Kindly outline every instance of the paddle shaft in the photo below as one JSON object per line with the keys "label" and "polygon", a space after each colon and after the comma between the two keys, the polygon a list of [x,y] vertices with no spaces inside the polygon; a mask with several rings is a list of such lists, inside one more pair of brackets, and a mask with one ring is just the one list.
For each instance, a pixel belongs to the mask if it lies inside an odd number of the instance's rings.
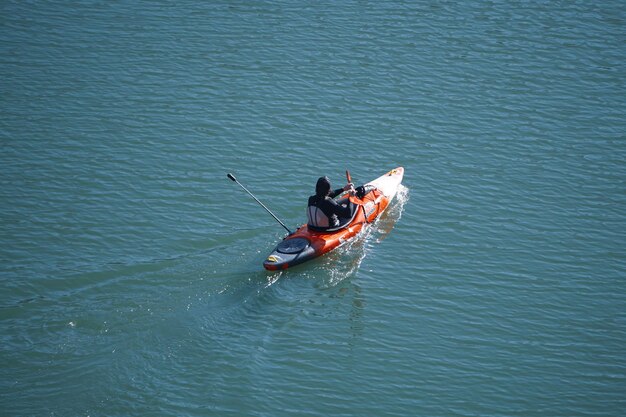
{"label": "paddle shaft", "polygon": [[293,234],[289,228],[279,219],[255,196],[244,186],[231,174],[229,173],[228,172],[227,177],[236,183],[241,187],[260,205],[290,234]]}

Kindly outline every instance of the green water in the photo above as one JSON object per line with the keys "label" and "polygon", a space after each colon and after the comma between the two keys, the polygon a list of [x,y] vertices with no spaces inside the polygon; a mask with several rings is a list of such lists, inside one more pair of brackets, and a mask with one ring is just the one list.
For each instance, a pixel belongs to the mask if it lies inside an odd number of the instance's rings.
{"label": "green water", "polygon": [[[622,2],[352,2],[2,2],[0,11],[0,416],[622,416],[626,407],[626,12]],[[348,168],[355,182],[367,182],[397,166],[405,166],[404,186],[385,216],[360,239],[323,258],[282,274],[263,271],[262,262],[285,231],[224,174],[232,172],[291,228],[304,222],[306,201],[318,177],[325,174],[339,187]]]}

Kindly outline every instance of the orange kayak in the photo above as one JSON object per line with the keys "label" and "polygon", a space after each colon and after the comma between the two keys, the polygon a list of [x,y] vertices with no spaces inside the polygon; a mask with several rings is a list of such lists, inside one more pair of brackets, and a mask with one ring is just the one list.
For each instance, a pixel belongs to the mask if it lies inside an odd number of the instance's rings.
{"label": "orange kayak", "polygon": [[382,214],[394,197],[403,178],[405,168],[399,167],[388,172],[382,176],[364,185],[361,195],[350,195],[349,199],[355,208],[353,217],[344,225],[328,231],[317,231],[304,224],[278,244],[274,250],[263,263],[264,268],[272,271],[286,269],[318,257],[338,247],[352,239],[364,230]]}

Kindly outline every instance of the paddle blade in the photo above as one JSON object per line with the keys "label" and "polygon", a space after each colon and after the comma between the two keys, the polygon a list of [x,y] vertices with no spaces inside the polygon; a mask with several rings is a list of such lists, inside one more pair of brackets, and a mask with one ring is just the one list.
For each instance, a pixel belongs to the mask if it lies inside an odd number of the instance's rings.
{"label": "paddle blade", "polygon": [[347,181],[348,183],[352,183],[351,176],[349,170],[346,170],[346,175]]}
{"label": "paddle blade", "polygon": [[237,182],[236,178],[230,173],[229,174],[228,172],[227,177],[230,179],[235,182]]}

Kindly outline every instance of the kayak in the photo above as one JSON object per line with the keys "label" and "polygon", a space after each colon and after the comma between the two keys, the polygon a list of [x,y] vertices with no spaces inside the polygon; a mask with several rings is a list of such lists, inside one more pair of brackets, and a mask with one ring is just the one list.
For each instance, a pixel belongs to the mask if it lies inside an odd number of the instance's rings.
{"label": "kayak", "polygon": [[[271,271],[283,270],[321,256],[346,243],[361,233],[383,213],[394,197],[402,181],[404,173],[404,167],[398,167],[388,172],[382,176],[358,188],[356,193],[350,194],[348,198],[353,208],[353,215],[341,226],[323,231],[318,230],[306,224],[298,228],[295,232],[290,234],[280,242],[263,263],[264,268]],[[341,195],[337,198],[345,197]]]}

